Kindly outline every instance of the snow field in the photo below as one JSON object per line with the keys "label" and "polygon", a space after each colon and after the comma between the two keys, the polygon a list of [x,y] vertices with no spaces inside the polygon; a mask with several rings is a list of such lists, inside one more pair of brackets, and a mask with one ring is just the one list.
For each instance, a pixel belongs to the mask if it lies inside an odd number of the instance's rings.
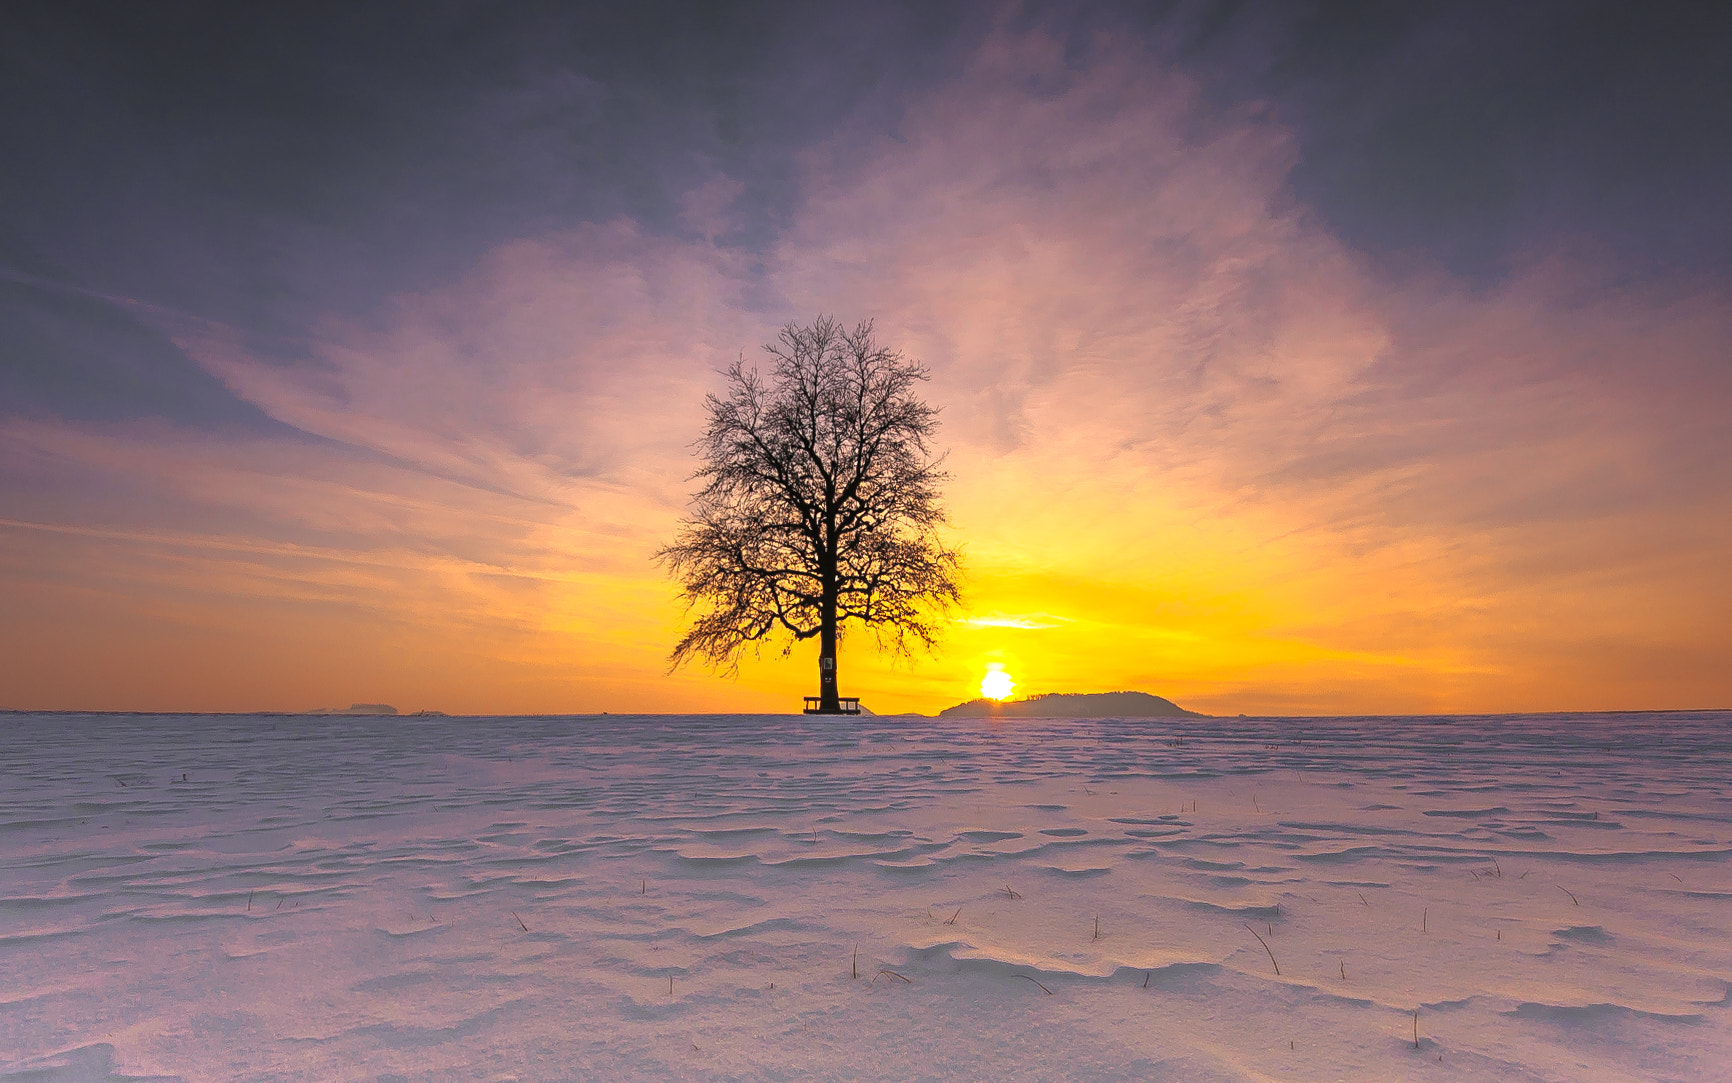
{"label": "snow field", "polygon": [[889,718],[318,719],[274,716],[0,716],[11,750],[0,772],[0,1080],[588,1080],[593,1079],[1732,1080],[1732,715],[1708,714],[1521,718],[1021,721],[1006,724]]}

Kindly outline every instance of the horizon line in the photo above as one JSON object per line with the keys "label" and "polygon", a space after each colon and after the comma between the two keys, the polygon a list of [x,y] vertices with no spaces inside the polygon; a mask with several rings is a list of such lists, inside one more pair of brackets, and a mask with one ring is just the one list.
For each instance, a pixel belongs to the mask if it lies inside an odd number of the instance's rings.
{"label": "horizon line", "polygon": [[[141,717],[239,717],[258,716],[291,718],[476,719],[534,719],[621,717],[645,718],[812,717],[801,712],[701,711],[685,712],[599,711],[508,713],[399,712],[387,714],[355,713],[323,710],[297,711],[272,709],[223,711],[87,709],[79,708],[0,708],[0,715],[103,715]],[[1012,721],[1029,721],[1041,718],[1068,719],[1077,721],[1138,720],[1184,721],[1188,719],[1224,720],[1353,719],[1504,718],[1575,715],[1732,713],[1732,707],[1694,707],[1686,708],[1620,708],[1527,710],[1523,711],[1338,714],[1207,714],[1193,711],[1183,715],[1110,715],[1079,719],[1063,714],[1030,716]],[[909,712],[836,716],[850,718],[917,718],[939,720],[944,715]]]}

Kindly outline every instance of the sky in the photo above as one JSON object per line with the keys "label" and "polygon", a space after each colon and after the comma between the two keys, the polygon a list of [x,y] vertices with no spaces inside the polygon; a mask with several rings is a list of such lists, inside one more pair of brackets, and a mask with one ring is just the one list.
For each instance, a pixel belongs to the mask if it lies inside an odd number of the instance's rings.
{"label": "sky", "polygon": [[789,322],[874,320],[879,340],[926,364],[947,457],[948,538],[964,549],[964,598],[933,653],[890,658],[862,628],[844,638],[840,686],[876,711],[931,711],[973,697],[992,666],[1025,693],[1141,689],[1206,713],[1356,714],[1732,707],[1732,167],[1731,8],[1664,3],[674,4],[15,4],[0,50],[0,709],[303,710],[364,702],[461,713],[785,711],[816,690],[816,648],[770,646],[732,676],[666,663],[685,616],[656,553],[687,511],[705,394]]}

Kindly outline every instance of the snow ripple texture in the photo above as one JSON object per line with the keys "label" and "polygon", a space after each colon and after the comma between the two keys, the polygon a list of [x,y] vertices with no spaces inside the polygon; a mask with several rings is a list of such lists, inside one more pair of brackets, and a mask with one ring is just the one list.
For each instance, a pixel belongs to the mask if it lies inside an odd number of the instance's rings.
{"label": "snow ripple texture", "polygon": [[965,1079],[1658,1081],[1732,1080],[1732,714],[1695,713],[1471,718],[1012,721],[791,717],[342,718],[0,714],[0,1081],[239,1080]]}

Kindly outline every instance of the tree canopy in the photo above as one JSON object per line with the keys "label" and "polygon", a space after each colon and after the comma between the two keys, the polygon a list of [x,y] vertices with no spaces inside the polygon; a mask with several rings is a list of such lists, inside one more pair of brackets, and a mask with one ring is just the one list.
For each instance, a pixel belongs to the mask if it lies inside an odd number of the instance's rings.
{"label": "tree canopy", "polygon": [[789,324],[766,350],[770,359],[768,374],[737,360],[726,372],[726,394],[707,396],[708,426],[694,446],[704,465],[693,476],[704,483],[674,542],[660,551],[695,619],[671,654],[675,667],[693,658],[733,670],[745,648],[785,635],[787,644],[819,638],[822,710],[837,710],[835,651],[845,621],[873,626],[882,644],[906,654],[913,644],[932,645],[938,615],[958,598],[958,553],[937,535],[945,520],[938,487],[946,479],[931,443],[938,426],[937,412],[914,394],[927,375],[922,365],[876,343],[870,320],[848,331],[828,316],[805,326]]}

